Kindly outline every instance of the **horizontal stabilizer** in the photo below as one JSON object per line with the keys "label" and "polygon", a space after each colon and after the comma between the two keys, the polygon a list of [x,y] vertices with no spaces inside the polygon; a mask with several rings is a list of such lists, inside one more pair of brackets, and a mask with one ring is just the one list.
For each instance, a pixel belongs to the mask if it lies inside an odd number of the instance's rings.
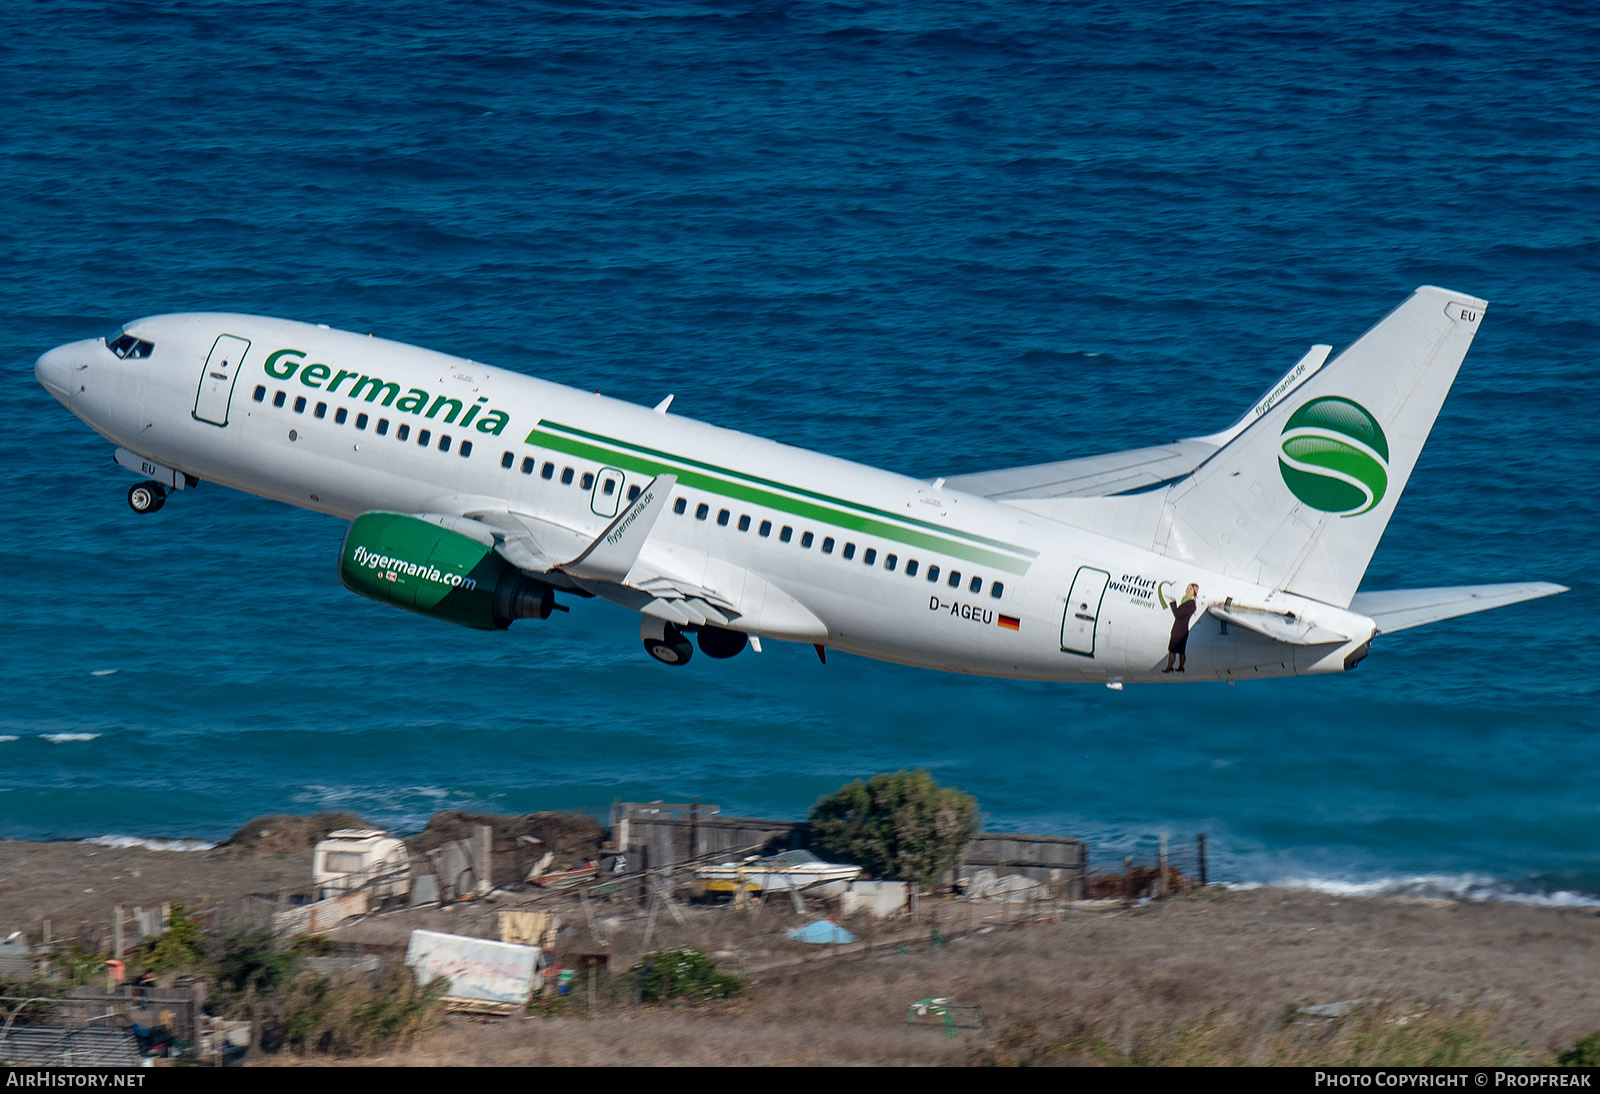
{"label": "horizontal stabilizer", "polygon": [[1567,587],[1547,582],[1530,582],[1401,590],[1357,592],[1349,608],[1374,620],[1380,634],[1391,633],[1454,617],[1483,611],[1567,591]]}

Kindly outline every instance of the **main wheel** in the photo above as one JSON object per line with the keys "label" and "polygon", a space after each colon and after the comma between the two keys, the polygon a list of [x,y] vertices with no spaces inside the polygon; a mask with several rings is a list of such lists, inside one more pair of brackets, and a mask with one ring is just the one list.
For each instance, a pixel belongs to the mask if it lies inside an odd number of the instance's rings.
{"label": "main wheel", "polygon": [[146,481],[130,487],[127,497],[130,507],[137,513],[152,513],[162,508],[166,499],[166,491],[160,484],[153,481]]}
{"label": "main wheel", "polygon": [[663,637],[644,637],[644,646],[647,652],[657,660],[670,665],[682,665],[689,661],[693,652],[693,648],[689,641],[676,627],[665,625]]}
{"label": "main wheel", "polygon": [[707,656],[718,659],[731,658],[744,650],[748,644],[748,637],[744,633],[716,627],[705,626],[700,629],[696,637],[700,648]]}

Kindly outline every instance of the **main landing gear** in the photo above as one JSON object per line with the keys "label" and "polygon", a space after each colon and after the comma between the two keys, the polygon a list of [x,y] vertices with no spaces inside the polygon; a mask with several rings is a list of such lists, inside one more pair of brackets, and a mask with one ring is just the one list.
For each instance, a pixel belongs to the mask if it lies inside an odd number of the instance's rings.
{"label": "main landing gear", "polygon": [[[671,665],[683,665],[689,661],[693,653],[693,647],[683,631],[677,625],[647,616],[641,622],[641,638],[647,652],[659,661]],[[696,629],[696,638],[701,651],[711,658],[720,659],[731,658],[744,650],[750,641],[744,633],[711,626],[702,626]]]}
{"label": "main landing gear", "polygon": [[672,665],[683,665],[689,661],[693,653],[693,648],[689,641],[675,625],[647,616],[641,621],[641,637],[646,651],[661,663]]}
{"label": "main landing gear", "polygon": [[141,514],[156,512],[164,506],[167,495],[166,488],[156,481],[147,481],[136,484],[129,489],[127,496],[129,506],[136,512]]}

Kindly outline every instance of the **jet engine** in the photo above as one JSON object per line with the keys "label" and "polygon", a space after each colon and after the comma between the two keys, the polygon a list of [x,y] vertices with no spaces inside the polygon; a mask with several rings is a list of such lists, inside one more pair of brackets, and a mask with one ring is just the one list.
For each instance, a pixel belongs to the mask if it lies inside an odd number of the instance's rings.
{"label": "jet engine", "polygon": [[388,512],[370,512],[356,517],[346,534],[340,560],[340,580],[347,589],[373,600],[475,629],[503,629],[519,618],[546,619],[556,607],[552,586],[525,574],[495,552],[492,545],[420,516]]}

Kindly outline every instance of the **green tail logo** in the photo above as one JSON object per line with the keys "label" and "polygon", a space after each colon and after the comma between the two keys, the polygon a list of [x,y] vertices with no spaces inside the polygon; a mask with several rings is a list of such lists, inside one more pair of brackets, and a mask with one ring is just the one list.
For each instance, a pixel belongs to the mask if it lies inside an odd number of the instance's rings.
{"label": "green tail logo", "polygon": [[1350,516],[1368,512],[1383,499],[1388,483],[1387,467],[1389,455],[1386,437],[1375,418],[1362,406],[1344,397],[1326,396],[1309,401],[1294,412],[1283,430],[1279,461],[1284,482],[1299,500],[1320,511]]}

